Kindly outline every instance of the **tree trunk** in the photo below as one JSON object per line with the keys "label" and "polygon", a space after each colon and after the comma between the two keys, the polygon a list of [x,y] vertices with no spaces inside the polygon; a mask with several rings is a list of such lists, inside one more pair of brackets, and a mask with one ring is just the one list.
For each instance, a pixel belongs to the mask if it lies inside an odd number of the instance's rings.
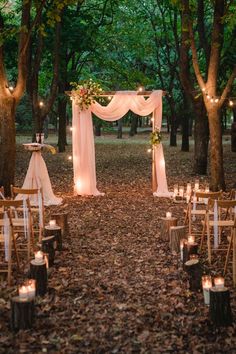
{"label": "tree trunk", "polygon": [[95,125],[95,136],[101,136],[101,128],[102,124],[100,119],[98,120],[97,118],[95,121],[94,127]]}
{"label": "tree trunk", "polygon": [[67,102],[66,98],[59,98],[58,101],[58,111],[59,121],[58,140],[58,151],[61,152],[65,152],[65,148],[67,144],[66,133],[66,110]]}
{"label": "tree trunk", "polygon": [[195,113],[194,139],[194,165],[193,169],[194,173],[202,175],[207,175],[208,155],[209,132],[208,120],[206,115],[206,111],[202,99],[198,99],[198,100],[193,102],[193,106]]}
{"label": "tree trunk", "polygon": [[10,196],[10,185],[14,184],[15,168],[15,154],[16,149],[15,132],[15,114],[16,104],[14,98],[10,96],[3,96],[0,100],[0,149],[1,153],[0,164],[0,186],[4,186],[4,189],[6,196]]}
{"label": "tree trunk", "polygon": [[169,102],[171,114],[170,123],[171,130],[170,128],[170,146],[177,146],[177,122],[175,110],[174,103],[170,97]]}
{"label": "tree trunk", "polygon": [[212,191],[216,191],[221,189],[225,190],[224,170],[223,163],[223,151],[222,140],[221,121],[220,112],[216,107],[211,107],[208,111],[208,115],[210,134],[210,147],[211,169],[211,175],[210,186]]}
{"label": "tree trunk", "polygon": [[118,120],[118,126],[117,137],[118,139],[122,139],[122,118]]}
{"label": "tree trunk", "polygon": [[139,117],[135,114],[132,114],[131,120],[131,124],[130,129],[129,136],[135,136],[133,135],[137,134],[138,118]]}

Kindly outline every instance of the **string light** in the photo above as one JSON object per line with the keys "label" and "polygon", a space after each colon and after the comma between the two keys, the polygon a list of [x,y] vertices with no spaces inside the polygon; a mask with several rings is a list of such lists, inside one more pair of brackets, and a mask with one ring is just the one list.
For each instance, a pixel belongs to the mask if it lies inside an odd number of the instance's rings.
{"label": "string light", "polygon": [[[206,97],[212,104],[217,103],[220,101],[220,97],[218,97],[210,96],[206,90],[205,86],[204,88],[203,86],[202,91],[206,96]],[[234,98],[236,97],[229,97],[231,98],[226,98],[223,100],[228,101],[228,105],[231,107],[233,107],[235,103],[235,99]]]}
{"label": "string light", "polygon": [[41,102],[40,100],[39,105],[41,108],[44,106],[44,102],[42,101]]}
{"label": "string light", "polygon": [[70,156],[72,155],[68,156],[68,160],[72,161],[70,160],[72,160],[72,156]]}
{"label": "string light", "polygon": [[143,92],[144,91],[144,87],[143,86],[139,86],[138,90],[139,92]]}
{"label": "string light", "polygon": [[150,147],[148,150],[147,148],[147,153],[151,153],[152,151],[152,149]]}
{"label": "string light", "polygon": [[70,131],[73,131],[73,127],[70,127]]}
{"label": "string light", "polygon": [[9,86],[9,91],[12,92],[14,91],[14,87],[13,86]]}
{"label": "string light", "polygon": [[109,102],[112,98],[111,96],[108,96],[108,97]]}

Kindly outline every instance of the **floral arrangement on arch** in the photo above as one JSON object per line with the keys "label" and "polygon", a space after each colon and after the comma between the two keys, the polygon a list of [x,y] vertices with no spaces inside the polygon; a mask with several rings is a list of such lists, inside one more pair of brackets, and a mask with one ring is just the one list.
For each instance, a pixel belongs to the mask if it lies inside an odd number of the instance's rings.
{"label": "floral arrangement on arch", "polygon": [[88,109],[91,104],[95,102],[94,98],[95,96],[99,96],[103,91],[99,83],[94,82],[92,79],[88,79],[90,80],[84,80],[78,83],[74,82],[69,83],[75,88],[72,89],[71,96],[75,101],[75,103],[79,105],[80,109],[83,110]]}
{"label": "floral arrangement on arch", "polygon": [[158,128],[154,128],[156,129],[151,133],[150,140],[150,142],[152,146],[156,146],[160,144],[162,140],[162,135],[159,129]]}

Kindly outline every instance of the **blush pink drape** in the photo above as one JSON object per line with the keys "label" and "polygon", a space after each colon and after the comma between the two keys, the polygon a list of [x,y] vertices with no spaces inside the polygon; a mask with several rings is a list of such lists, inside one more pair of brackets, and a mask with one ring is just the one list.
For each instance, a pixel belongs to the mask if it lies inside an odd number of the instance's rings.
{"label": "blush pink drape", "polygon": [[[98,191],[96,185],[95,155],[93,129],[92,118],[92,113],[103,120],[110,121],[114,121],[120,119],[130,110],[141,116],[146,116],[153,113],[153,127],[161,129],[162,117],[162,90],[152,92],[148,100],[134,91],[127,91],[117,92],[107,106],[102,106],[96,102],[91,105],[89,109],[81,111],[78,105],[73,101],[72,108],[72,134],[73,160],[75,193],[81,195],[93,195],[95,196],[103,194]],[[171,194],[168,190],[165,169],[165,163],[162,144],[154,148],[156,173],[158,186],[157,191],[153,194],[156,196],[170,197]]]}

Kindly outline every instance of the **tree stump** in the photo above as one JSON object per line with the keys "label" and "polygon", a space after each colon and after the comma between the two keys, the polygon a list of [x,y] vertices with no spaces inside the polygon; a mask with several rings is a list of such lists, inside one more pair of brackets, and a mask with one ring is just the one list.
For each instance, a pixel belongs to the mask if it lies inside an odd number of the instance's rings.
{"label": "tree stump", "polygon": [[69,234],[69,230],[68,217],[68,213],[64,213],[66,212],[59,214],[53,214],[51,217],[56,220],[57,225],[61,227],[62,239],[67,234]]}
{"label": "tree stump", "polygon": [[55,236],[56,244],[56,249],[60,251],[62,250],[62,238],[61,227],[56,225],[57,226],[52,226],[54,227],[47,225],[49,226],[45,226],[44,232],[44,236],[46,237],[51,236]]}
{"label": "tree stump", "polygon": [[232,315],[230,303],[230,294],[228,289],[226,288],[219,289],[215,287],[214,287],[210,289],[210,318],[214,325],[217,326],[228,326],[232,324]]}
{"label": "tree stump", "polygon": [[46,263],[44,260],[42,263],[38,263],[34,261],[36,260],[32,260],[30,263],[30,278],[35,279],[36,281],[36,295],[44,296],[47,291],[47,272]]}
{"label": "tree stump", "polygon": [[30,299],[30,298],[23,299],[18,296],[16,296],[11,299],[11,316],[10,320],[11,328],[13,331],[17,331],[21,329],[28,329],[32,328],[34,321],[34,299]]}
{"label": "tree stump", "polygon": [[186,226],[171,226],[170,229],[170,247],[171,251],[179,252],[180,250],[180,241],[181,239],[185,239],[187,234],[188,230]]}
{"label": "tree stump", "polygon": [[163,241],[169,241],[169,237],[170,229],[171,226],[177,226],[177,218],[173,217],[168,218],[164,217],[162,217],[161,220],[161,225],[160,236]]}
{"label": "tree stump", "polygon": [[54,234],[53,236],[43,237],[41,241],[42,249],[43,252],[48,254],[48,263],[49,267],[53,266],[54,262],[55,255],[55,251],[57,244]]}
{"label": "tree stump", "polygon": [[198,259],[191,259],[186,262],[185,263],[185,269],[188,274],[189,278],[189,289],[192,291],[196,291],[201,289],[202,268]]}
{"label": "tree stump", "polygon": [[183,267],[185,270],[185,263],[190,259],[190,255],[195,254],[197,255],[198,253],[198,245],[197,243],[193,243],[185,242],[183,246]]}

